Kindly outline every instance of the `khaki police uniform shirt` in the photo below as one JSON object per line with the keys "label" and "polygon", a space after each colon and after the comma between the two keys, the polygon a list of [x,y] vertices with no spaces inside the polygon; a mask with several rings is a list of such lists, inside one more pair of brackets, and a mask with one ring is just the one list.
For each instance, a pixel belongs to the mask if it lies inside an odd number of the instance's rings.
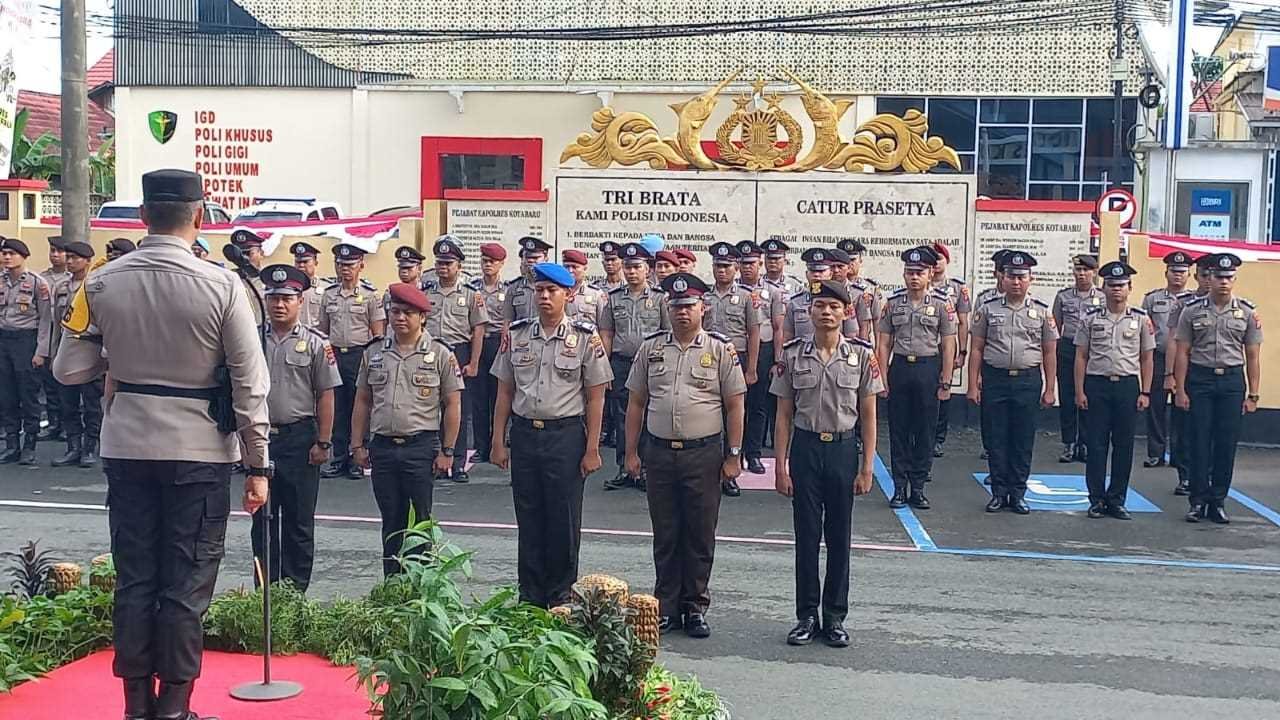
{"label": "khaki police uniform shirt", "polygon": [[530,280],[522,276],[510,281],[505,288],[506,298],[502,307],[502,319],[508,323],[526,319],[536,319],[538,315],[533,284]]}
{"label": "khaki police uniform shirt", "polygon": [[974,308],[980,306],[988,300],[995,297],[999,297],[1001,294],[996,287],[991,287],[985,289],[979,293],[974,304]]}
{"label": "khaki police uniform shirt", "polygon": [[318,279],[312,278],[313,286],[304,293],[300,311],[300,321],[305,327],[318,328],[324,305],[324,295],[328,284]]}
{"label": "khaki police uniform shirt", "polygon": [[435,281],[427,282],[424,290],[432,304],[426,318],[426,331],[451,346],[470,342],[473,329],[478,326],[486,326],[490,320],[484,297],[473,289],[459,281],[451,288],[446,290]]}
{"label": "khaki police uniform shirt", "polygon": [[[797,338],[811,339],[815,333],[809,310],[811,298],[809,292],[798,292],[787,301],[783,321],[784,334],[788,340]],[[870,311],[868,305],[864,304],[860,306],[855,305],[843,321],[841,332],[846,338],[857,337],[861,321],[870,322]]]}
{"label": "khaki police uniform shirt", "polygon": [[64,331],[60,320],[66,316],[72,299],[83,283],[83,280],[76,280],[68,273],[57,285],[53,286],[53,300],[50,326],[49,357],[55,356]]}
{"label": "khaki police uniform shirt", "polygon": [[230,374],[234,413],[239,435],[220,433],[209,413],[209,400],[141,395],[117,391],[104,409],[100,454],[103,458],[228,463],[240,460],[248,467],[265,467],[267,463],[269,373],[241,280],[234,273],[191,255],[190,242],[173,236],[147,235],[138,249],[92,272],[84,282],[90,325],[84,336],[100,336],[102,345],[70,332],[64,332],[54,366],[55,378],[65,386],[91,382],[107,370],[107,355],[114,381],[195,389],[216,387],[215,368],[225,366]]}
{"label": "khaki police uniform shirt", "polygon": [[766,281],[785,288],[785,294],[784,299],[789,298],[796,293],[803,292],[807,286],[803,279],[789,274],[784,274],[776,279],[770,278],[767,274],[763,277]]}
{"label": "khaki police uniform shirt", "polygon": [[1052,307],[1053,317],[1061,332],[1061,336],[1064,340],[1073,341],[1085,311],[1092,308],[1100,307],[1105,305],[1105,295],[1097,287],[1092,287],[1082,295],[1073,287],[1061,289],[1055,296]]}
{"label": "khaki police uniform shirt", "polygon": [[771,381],[770,394],[794,400],[794,427],[811,432],[843,432],[852,430],[858,419],[858,407],[860,398],[874,395],[884,390],[883,379],[871,344],[860,339],[842,339],[830,360],[824,363],[812,341],[798,338],[785,344],[778,372]]}
{"label": "khaki police uniform shirt", "polygon": [[611,281],[607,278],[602,278],[592,283],[592,286],[606,294],[606,295],[617,289],[628,286],[623,276],[619,272],[619,278],[615,281]]}
{"label": "khaki police uniform shirt", "polygon": [[713,287],[702,298],[706,307],[703,318],[703,328],[708,331],[723,334],[733,343],[736,349],[746,352],[749,329],[760,327],[760,313],[754,301],[752,291],[735,281],[728,289],[722,292]]}
{"label": "khaki police uniform shirt", "polygon": [[56,288],[61,283],[71,278],[71,273],[68,271],[55,272],[51,267],[39,274],[46,282],[51,291]]}
{"label": "khaki police uniform shirt", "polygon": [[359,283],[354,291],[348,291],[338,283],[325,290],[323,297],[323,308],[317,328],[328,336],[333,347],[340,351],[369,344],[374,338],[373,329],[374,323],[385,321],[385,312],[381,296],[374,290]]}
{"label": "khaki police uniform shirt", "polygon": [[[886,298],[877,283],[869,278],[853,277],[846,282],[846,287],[855,306],[864,305],[868,308],[865,315],[874,325],[883,315]],[[860,320],[864,317],[864,313],[859,308],[856,312]]]}
{"label": "khaki police uniform shirt", "polygon": [[37,330],[36,355],[50,357],[50,343],[51,323],[53,319],[51,290],[46,280],[35,272],[25,271],[15,280],[8,270],[0,270],[0,330]]}
{"label": "khaki police uniform shirt", "polygon": [[485,331],[486,336],[492,335],[501,331],[502,327],[503,307],[506,297],[506,284],[500,280],[491,288],[485,285],[482,277],[474,279],[469,286],[484,298],[485,308],[489,318]]}
{"label": "khaki police uniform shirt", "polygon": [[629,392],[647,392],[646,428],[652,435],[665,440],[692,440],[719,434],[724,430],[723,416],[724,398],[746,393],[746,385],[738,354],[725,336],[703,330],[695,335],[688,347],[680,348],[672,332],[661,332],[645,340],[636,356],[626,383]]}
{"label": "khaki police uniform shirt", "polygon": [[759,336],[761,344],[773,342],[773,320],[775,316],[781,316],[785,309],[785,300],[787,296],[784,289],[763,279],[755,285],[739,284],[750,291],[759,319]]}
{"label": "khaki police uniform shirt", "polygon": [[628,286],[611,291],[608,303],[601,318],[600,329],[613,332],[611,352],[633,358],[646,337],[657,331],[669,328],[669,319],[667,315],[663,292],[648,286],[638,295],[632,294]]}
{"label": "khaki police uniform shirt", "polygon": [[940,353],[943,339],[948,336],[955,336],[957,332],[957,320],[956,311],[946,292],[937,288],[927,291],[918,305],[913,304],[906,289],[896,290],[888,299],[884,313],[879,322],[877,331],[891,335],[893,354],[915,357],[934,357]]}
{"label": "khaki police uniform shirt", "polygon": [[1207,291],[1185,291],[1175,296],[1173,304],[1170,310],[1166,326],[1166,330],[1175,334],[1177,329],[1181,314],[1188,304],[1193,301],[1206,295]]}
{"label": "khaki police uniform shirt", "polygon": [[1152,322],[1146,311],[1139,308],[1126,307],[1120,315],[1112,315],[1105,306],[1087,311],[1074,340],[1077,349],[1084,349],[1087,358],[1086,374],[1104,376],[1139,376],[1141,353],[1156,349],[1155,331]]}
{"label": "khaki police uniform shirt", "polygon": [[1262,344],[1263,338],[1261,320],[1253,303],[1241,298],[1233,297],[1221,311],[1208,295],[1187,303],[1179,318],[1175,336],[1177,341],[1190,343],[1189,363],[1215,369],[1240,367],[1246,363],[1245,346]]}
{"label": "khaki police uniform shirt", "polygon": [[934,289],[942,291],[951,302],[957,313],[966,314],[971,312],[973,307],[969,289],[963,281],[957,278],[945,278],[941,281],[934,284]]}
{"label": "khaki police uniform shirt", "polygon": [[282,425],[316,417],[316,400],[319,395],[342,384],[333,350],[324,336],[300,322],[281,338],[273,331],[268,332],[266,348],[271,384],[268,400],[269,419],[272,425]]}
{"label": "khaki police uniform shirt", "polygon": [[410,352],[402,354],[391,335],[365,349],[357,381],[357,389],[367,389],[370,393],[371,405],[369,429],[372,434],[393,437],[403,437],[426,431],[438,431],[441,427],[444,395],[454,392],[460,392],[464,386],[461,369],[448,345],[424,331]]}
{"label": "khaki police uniform shirt", "polygon": [[509,348],[498,355],[490,371],[499,381],[514,386],[512,412],[519,417],[532,420],[553,420],[583,415],[585,411],[585,389],[611,382],[614,378],[601,341],[593,325],[571,320],[566,316],[552,332],[545,333],[539,320],[535,318],[515,323],[511,325]]}
{"label": "khaki police uniform shirt", "polygon": [[602,326],[602,318],[606,311],[607,295],[604,291],[585,283],[576,288],[573,296],[566,305],[565,313],[572,319],[582,320],[598,327]]}
{"label": "khaki police uniform shirt", "polygon": [[996,368],[1020,370],[1034,368],[1041,364],[1045,345],[1058,339],[1058,331],[1048,305],[1037,299],[1027,296],[1021,305],[1015,306],[1009,303],[1005,297],[998,296],[988,300],[980,306],[974,314],[971,330],[972,336],[985,338],[982,361]]}
{"label": "khaki police uniform shirt", "polygon": [[1169,318],[1177,301],[1177,296],[1166,288],[1159,288],[1145,293],[1142,302],[1142,309],[1146,312],[1154,327],[1156,349],[1156,353],[1163,353],[1168,339],[1169,328]]}

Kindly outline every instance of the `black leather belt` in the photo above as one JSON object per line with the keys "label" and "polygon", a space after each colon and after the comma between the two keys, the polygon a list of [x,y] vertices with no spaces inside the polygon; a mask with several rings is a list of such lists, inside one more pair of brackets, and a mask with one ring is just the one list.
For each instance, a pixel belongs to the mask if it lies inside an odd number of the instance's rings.
{"label": "black leather belt", "polygon": [[1119,382],[1131,378],[1137,379],[1138,376],[1134,375],[1108,375],[1090,374],[1086,376],[1102,380],[1107,380],[1111,382]]}
{"label": "black leather belt", "polygon": [[653,437],[650,440],[665,448],[673,450],[684,450],[700,448],[704,447],[713,443],[719,443],[721,440],[721,434],[716,434],[700,438],[692,439],[668,439]]}
{"label": "black leather belt", "polygon": [[272,424],[270,428],[270,435],[286,434],[299,429],[306,429],[314,422],[315,418],[311,417],[307,417],[293,422],[280,424]]}
{"label": "black leather belt", "polygon": [[983,370],[994,373],[998,375],[1005,375],[1009,377],[1016,377],[1024,375],[1035,374],[1040,373],[1040,366],[1035,366],[1024,369],[1018,369],[998,368],[992,365],[984,363]]}
{"label": "black leather belt", "polygon": [[116,381],[116,392],[163,397],[172,397],[212,401],[216,396],[217,388],[186,388],[149,384],[139,384]]}
{"label": "black leather belt", "polygon": [[1214,368],[1192,363],[1194,364],[1190,364],[1190,369],[1203,373],[1209,373],[1220,376],[1242,372],[1244,366],[1235,366],[1223,368]]}
{"label": "black leather belt", "polygon": [[913,355],[895,354],[895,358],[899,358],[908,363],[914,364],[915,363],[928,361],[937,358],[937,355],[931,355],[927,356],[921,355]]}
{"label": "black leather belt", "polygon": [[0,338],[24,338],[31,335],[38,335],[38,329],[33,328],[31,329],[24,329],[12,330],[0,329]]}
{"label": "black leather belt", "polygon": [[565,418],[541,420],[542,419],[529,419],[518,416],[512,416],[513,423],[519,424],[527,428],[531,428],[536,430],[555,429],[569,426],[575,424],[580,424],[583,420],[583,416],[573,416]]}
{"label": "black leather belt", "polygon": [[373,440],[381,444],[404,445],[426,437],[439,431],[429,430],[402,436],[393,436],[377,434],[373,435]]}
{"label": "black leather belt", "polygon": [[838,442],[856,437],[856,433],[852,430],[836,432],[815,432],[796,428],[794,431],[797,436],[805,436],[816,439],[820,442],[827,443]]}

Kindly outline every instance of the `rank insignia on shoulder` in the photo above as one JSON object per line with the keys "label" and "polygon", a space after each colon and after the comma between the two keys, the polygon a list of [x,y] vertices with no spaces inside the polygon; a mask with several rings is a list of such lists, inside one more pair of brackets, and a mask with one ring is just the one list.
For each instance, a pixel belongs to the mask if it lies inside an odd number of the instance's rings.
{"label": "rank insignia on shoulder", "polygon": [[666,334],[667,331],[663,330],[659,330],[649,334],[644,337],[645,340],[653,339]]}
{"label": "rank insignia on shoulder", "polygon": [[727,336],[715,331],[707,331],[708,336],[709,336],[727,344],[731,342]]}
{"label": "rank insignia on shoulder", "polygon": [[530,317],[514,321],[510,323],[509,328],[514,329],[520,327],[526,326],[532,322],[534,318]]}
{"label": "rank insignia on shoulder", "polygon": [[803,342],[803,337],[796,337],[789,340],[783,344],[783,348],[787,348],[795,346]]}
{"label": "rank insignia on shoulder", "polygon": [[574,320],[572,323],[573,327],[583,332],[592,333],[596,331],[596,327],[593,323],[582,320]]}

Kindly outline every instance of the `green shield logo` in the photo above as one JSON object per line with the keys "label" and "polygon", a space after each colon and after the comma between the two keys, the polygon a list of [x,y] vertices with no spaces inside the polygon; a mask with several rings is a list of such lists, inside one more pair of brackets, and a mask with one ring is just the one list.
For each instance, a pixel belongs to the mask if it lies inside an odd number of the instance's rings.
{"label": "green shield logo", "polygon": [[168,142],[172,137],[175,131],[177,123],[177,115],[171,111],[157,110],[148,114],[148,124],[152,135],[159,143],[164,144]]}

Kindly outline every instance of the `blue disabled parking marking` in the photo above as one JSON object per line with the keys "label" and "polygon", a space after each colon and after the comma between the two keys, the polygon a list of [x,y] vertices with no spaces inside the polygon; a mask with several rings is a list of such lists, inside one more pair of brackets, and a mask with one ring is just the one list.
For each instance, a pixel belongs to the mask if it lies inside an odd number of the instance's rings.
{"label": "blue disabled parking marking", "polygon": [[[1088,510],[1089,504],[1087,487],[1085,477],[1080,475],[1032,474],[1028,479],[1025,499],[1032,510],[1066,512],[1083,512]],[[1125,505],[1130,512],[1160,513],[1161,509],[1130,487]],[[972,475],[990,496],[990,487],[982,483],[988,473],[976,473]]]}
{"label": "blue disabled parking marking", "polygon": [[[902,525],[909,538],[918,550],[929,551],[938,549],[936,544],[910,507],[893,510]],[[874,456],[874,476],[879,486],[886,498],[891,498],[895,492],[892,477],[877,452]]]}
{"label": "blue disabled parking marking", "polygon": [[1273,524],[1280,526],[1280,514],[1260,502],[1240,491],[1232,488],[1229,492],[1230,497],[1259,515]]}

